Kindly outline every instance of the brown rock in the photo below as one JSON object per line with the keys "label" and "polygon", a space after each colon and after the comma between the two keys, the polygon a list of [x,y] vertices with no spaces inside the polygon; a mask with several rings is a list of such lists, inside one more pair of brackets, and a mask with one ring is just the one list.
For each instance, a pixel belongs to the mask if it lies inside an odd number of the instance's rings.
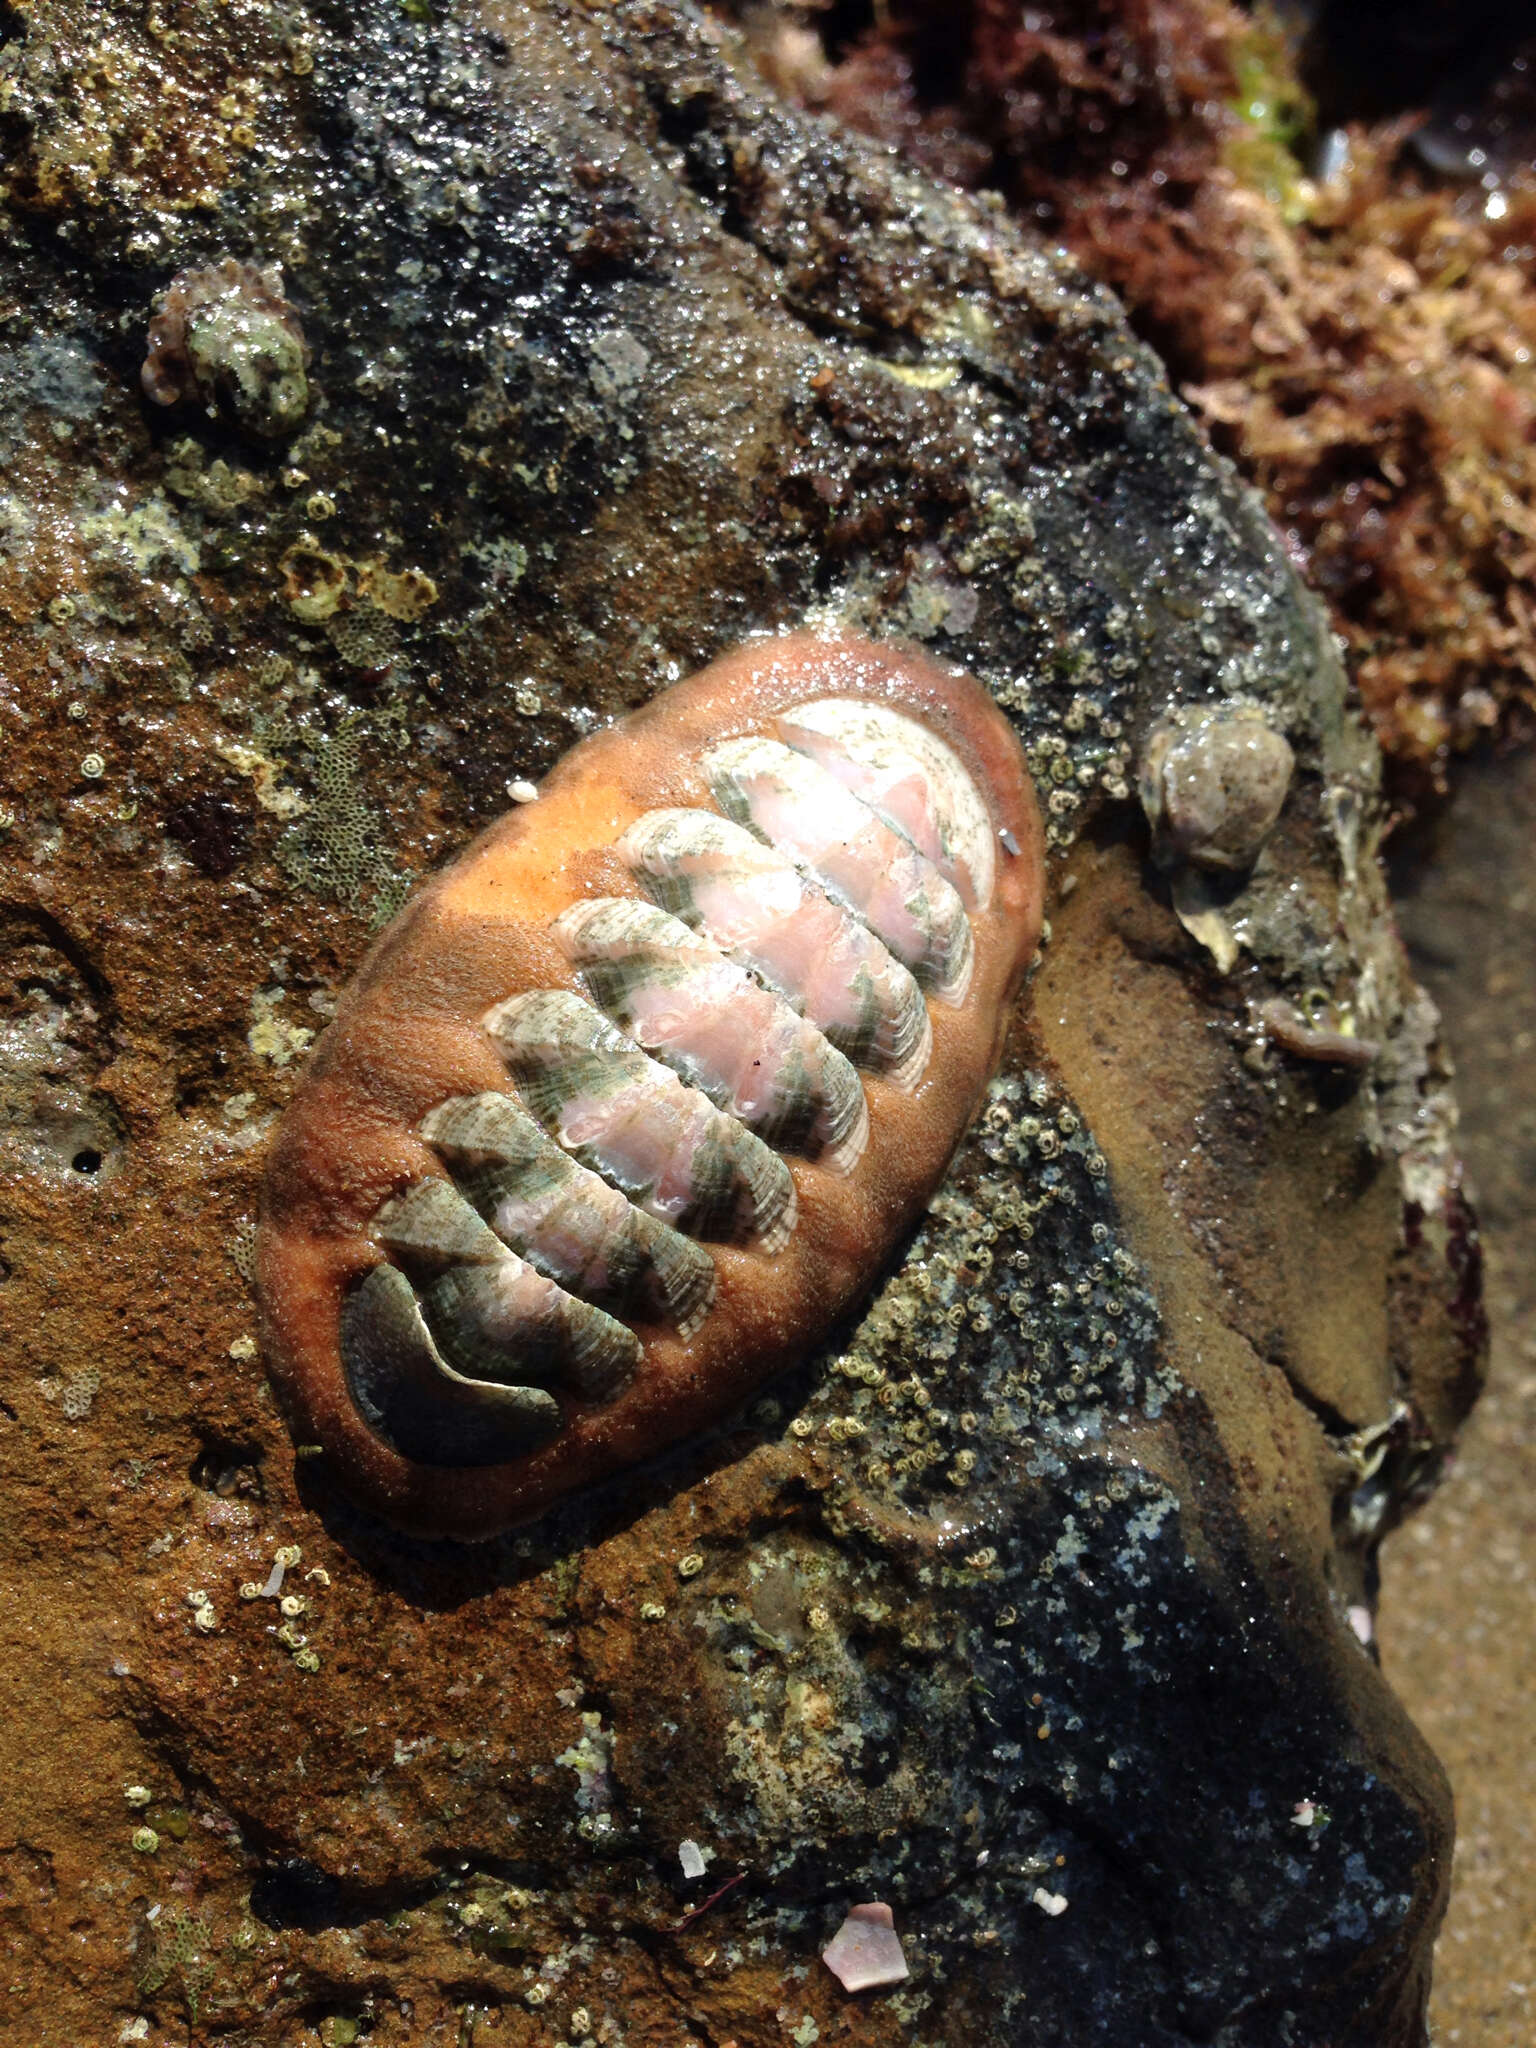
{"label": "brown rock", "polygon": [[[1108,301],[997,216],[767,97],[732,39],[681,7],[463,7],[444,20],[381,4],[290,25],[237,6],[211,28],[51,0],[6,44],[17,234],[6,243],[8,494],[0,502],[0,621],[10,820],[0,851],[7,963],[3,1181],[4,1766],[12,2016],[30,2044],[84,2042],[134,2016],[245,2041],[663,2040],[980,2041],[1007,2031],[1117,2043],[1416,2043],[1450,1840],[1444,1784],[1347,1618],[1369,1608],[1376,1537],[1442,1453],[1476,1381],[1478,1341],[1433,1037],[1395,947],[1375,861],[1375,770],[1321,620],[1251,502],[1216,464]],[[933,1209],[856,1324],[720,1429],[488,1550],[395,1539],[351,1511],[287,1439],[254,1349],[244,1270],[263,1146],[376,921],[583,733],[761,627],[834,615],[853,631],[926,640],[982,678],[1026,740],[1061,884],[1054,934],[991,1096]],[[1269,707],[1298,763],[1274,836],[1213,909],[1236,950],[1228,976],[1173,917],[1132,794],[1134,743],[1167,708],[1239,689]],[[168,275],[243,251],[281,264],[313,351],[311,414],[280,452],[147,407],[136,385],[146,329]],[[1258,1003],[1315,989],[1384,1050],[1369,1076],[1266,1056],[1249,1022]],[[895,1907],[913,1982],[855,2006],[815,1960],[851,1898]],[[437,599],[361,643],[361,568],[379,562]],[[295,547],[343,565],[336,613],[305,618],[282,594]],[[235,777],[249,828],[200,861],[199,797]],[[692,1891],[676,1880],[682,1838],[714,1854]]]}

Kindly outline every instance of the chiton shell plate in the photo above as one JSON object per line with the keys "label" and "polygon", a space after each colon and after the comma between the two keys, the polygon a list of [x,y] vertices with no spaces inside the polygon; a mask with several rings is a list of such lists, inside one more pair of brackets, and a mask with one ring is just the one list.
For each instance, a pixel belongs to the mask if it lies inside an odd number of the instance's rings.
{"label": "chiton shell plate", "polygon": [[531,802],[504,816],[410,902],[380,938],[347,991],[279,1131],[265,1182],[256,1260],[265,1350],[301,1443],[322,1445],[348,1492],[403,1528],[482,1539],[698,1430],[809,1350],[867,1290],[936,1187],[989,1076],[1041,924],[1042,842],[1037,808],[1016,735],[975,680],[915,655],[855,639],[797,634],[745,646],[570,751]]}

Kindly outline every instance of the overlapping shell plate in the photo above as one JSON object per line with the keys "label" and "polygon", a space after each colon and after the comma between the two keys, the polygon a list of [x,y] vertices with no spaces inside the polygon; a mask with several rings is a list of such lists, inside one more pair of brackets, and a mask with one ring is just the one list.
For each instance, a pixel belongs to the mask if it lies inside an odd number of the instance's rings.
{"label": "overlapping shell plate", "polygon": [[331,1449],[352,1489],[407,1525],[482,1535],[698,1426],[782,1366],[864,1290],[938,1178],[992,1065],[1007,1005],[1039,934],[1039,827],[1017,743],[971,680],[857,641],[797,637],[742,651],[573,751],[527,810],[501,822],[404,913],[368,960],[286,1122],[270,1170],[258,1258],[270,1351],[300,1428]]}

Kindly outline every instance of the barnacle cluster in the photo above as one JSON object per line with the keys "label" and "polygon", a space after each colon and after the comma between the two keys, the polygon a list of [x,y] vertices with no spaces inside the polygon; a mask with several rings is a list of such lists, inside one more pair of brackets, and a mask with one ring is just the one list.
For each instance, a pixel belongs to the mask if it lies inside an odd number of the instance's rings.
{"label": "barnacle cluster", "polygon": [[1066,1424],[1080,1408],[1157,1410],[1166,1388],[1154,1365],[1157,1316],[1141,1266],[1123,1243],[1108,1188],[1106,1160],[1079,1116],[1042,1072],[996,1078],[958,1159],[899,1270],[883,1287],[798,1422],[804,1440],[845,1446],[838,1459],[848,1482],[935,1511],[999,1477],[1013,1444]]}

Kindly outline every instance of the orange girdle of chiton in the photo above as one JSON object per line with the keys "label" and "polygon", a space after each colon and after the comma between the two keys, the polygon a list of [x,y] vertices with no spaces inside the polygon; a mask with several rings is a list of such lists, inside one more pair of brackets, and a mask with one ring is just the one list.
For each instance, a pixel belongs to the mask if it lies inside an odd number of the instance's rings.
{"label": "orange girdle of chiton", "polygon": [[[267,1170],[256,1249],[263,1345],[299,1444],[319,1443],[348,1493],[403,1529],[466,1540],[488,1537],[708,1425],[801,1356],[865,1294],[936,1188],[988,1080],[1041,927],[1043,854],[1038,810],[1017,736],[973,678],[913,653],[852,638],[799,633],[748,643],[572,749],[541,785],[418,893],[377,940],[348,989],[280,1126]],[[655,1166],[665,1142],[687,1156]]]}

